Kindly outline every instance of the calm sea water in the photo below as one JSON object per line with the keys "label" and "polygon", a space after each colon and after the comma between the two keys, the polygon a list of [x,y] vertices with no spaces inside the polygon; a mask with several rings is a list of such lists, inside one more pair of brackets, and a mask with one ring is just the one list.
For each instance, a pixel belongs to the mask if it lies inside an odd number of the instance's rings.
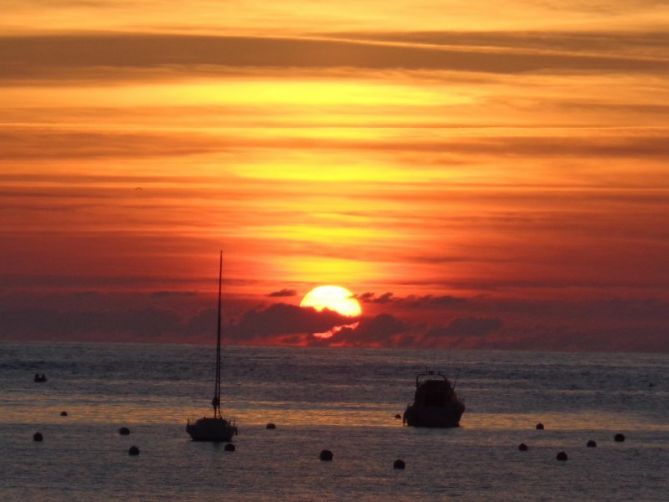
{"label": "calm sea water", "polygon": [[[217,445],[191,442],[183,429],[187,420],[210,412],[214,351],[211,347],[83,344],[0,344],[0,500],[328,500],[669,500],[669,356],[661,354],[555,354],[519,352],[461,352],[336,349],[226,348],[224,358],[224,409],[236,419],[240,430],[234,454]],[[413,397],[414,374],[426,367],[444,370],[454,379],[468,406],[459,429],[433,430],[407,428],[394,418]],[[326,447],[334,452],[334,462],[320,462],[317,455]],[[36,371],[50,378],[44,385],[31,382]],[[404,472],[391,469],[397,457],[407,462]],[[564,450],[570,455],[567,463],[556,462],[555,453]],[[128,457],[127,450],[133,444],[142,449],[139,457]],[[125,438],[117,434],[119,426],[128,426],[133,433]],[[44,443],[31,441],[35,431],[43,432]],[[625,433],[626,442],[613,442],[614,433]],[[529,445],[527,453],[516,450],[521,441]],[[598,448],[585,448],[589,439],[597,440]],[[277,423],[277,430],[265,430],[267,422]],[[547,430],[534,430],[540,420]]]}

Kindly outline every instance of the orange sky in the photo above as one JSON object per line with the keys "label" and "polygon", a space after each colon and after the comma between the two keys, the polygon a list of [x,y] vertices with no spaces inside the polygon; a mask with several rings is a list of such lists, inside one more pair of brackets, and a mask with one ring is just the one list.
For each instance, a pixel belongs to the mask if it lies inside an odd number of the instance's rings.
{"label": "orange sky", "polygon": [[[277,302],[293,305],[314,285],[334,283],[367,297],[363,305],[369,322],[339,344],[574,349],[668,350],[669,226],[669,5],[658,1],[356,1],[216,2],[13,0],[3,2],[0,35],[0,294],[1,338],[114,338],[108,328],[83,322],[75,313],[126,312],[129,304],[156,315],[157,340],[188,341],[206,339],[205,331],[181,329],[209,307],[218,248],[224,249],[226,289],[236,341],[307,343],[304,331],[287,328],[275,337],[244,332],[243,317]],[[143,340],[141,315],[134,311],[120,330],[128,340]],[[46,319],[59,319],[71,328],[44,331],[31,312],[38,298]],[[160,312],[178,316],[173,328],[160,328]],[[295,295],[266,296],[285,288]]]}

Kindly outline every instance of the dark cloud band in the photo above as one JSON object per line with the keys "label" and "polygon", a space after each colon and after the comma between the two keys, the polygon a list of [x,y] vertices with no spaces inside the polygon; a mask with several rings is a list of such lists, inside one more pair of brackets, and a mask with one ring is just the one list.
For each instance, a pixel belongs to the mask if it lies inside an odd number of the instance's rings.
{"label": "dark cloud band", "polygon": [[170,68],[177,72],[187,66],[190,74],[197,68],[207,72],[220,68],[261,68],[314,69],[339,67],[365,69],[441,70],[506,74],[529,72],[585,72],[666,73],[669,69],[669,62],[664,58],[607,54],[590,54],[577,51],[538,51],[520,47],[483,47],[473,39],[469,45],[401,44],[329,39],[285,38],[127,34],[95,34],[89,35],[0,37],[0,79],[60,78],[71,79],[74,72],[95,68],[101,70],[113,68],[121,70]]}

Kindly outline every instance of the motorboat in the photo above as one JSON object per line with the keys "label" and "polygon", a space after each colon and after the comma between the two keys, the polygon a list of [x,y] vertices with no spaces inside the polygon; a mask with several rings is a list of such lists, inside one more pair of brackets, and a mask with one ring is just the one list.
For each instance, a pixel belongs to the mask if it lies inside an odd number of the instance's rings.
{"label": "motorboat", "polygon": [[460,399],[455,391],[455,386],[451,384],[447,377],[441,373],[432,371],[417,374],[414,402],[408,405],[403,416],[403,423],[409,426],[441,428],[458,427],[461,417],[465,410],[464,402]]}

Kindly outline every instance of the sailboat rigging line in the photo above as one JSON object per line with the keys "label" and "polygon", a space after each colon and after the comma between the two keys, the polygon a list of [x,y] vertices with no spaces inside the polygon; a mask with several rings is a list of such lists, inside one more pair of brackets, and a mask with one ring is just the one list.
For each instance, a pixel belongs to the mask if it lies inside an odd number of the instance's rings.
{"label": "sailboat rigging line", "polygon": [[211,402],[214,410],[214,417],[204,417],[192,423],[188,420],[186,426],[186,431],[190,436],[193,441],[220,442],[230,442],[233,436],[238,433],[237,428],[232,420],[224,419],[221,414],[220,400],[221,394],[221,347],[222,325],[221,321],[222,303],[222,252],[221,250],[219,262],[218,305],[217,328],[217,339],[216,362],[215,383],[214,396]]}

